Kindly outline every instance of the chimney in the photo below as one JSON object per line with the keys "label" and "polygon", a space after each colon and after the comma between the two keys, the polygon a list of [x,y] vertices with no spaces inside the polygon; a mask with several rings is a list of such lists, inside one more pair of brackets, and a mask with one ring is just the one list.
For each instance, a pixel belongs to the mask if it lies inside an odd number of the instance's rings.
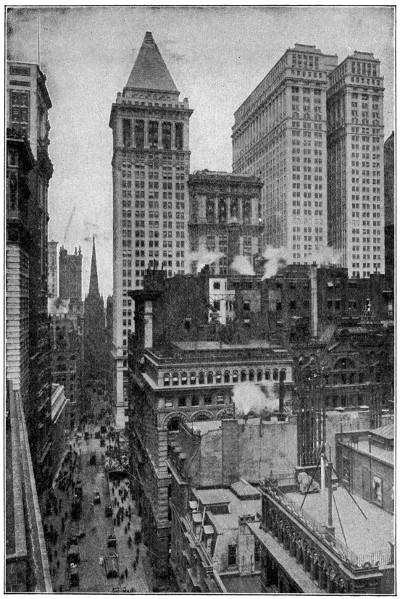
{"label": "chimney", "polygon": [[317,292],[317,265],[315,261],[314,261],[310,268],[310,275],[311,297],[311,329],[312,337],[315,338],[318,336],[318,315]]}
{"label": "chimney", "polygon": [[222,431],[222,485],[230,485],[239,479],[239,424],[237,419],[222,419],[221,425]]}
{"label": "chimney", "polygon": [[153,308],[152,301],[146,300],[144,307],[144,348],[152,348],[153,342]]}

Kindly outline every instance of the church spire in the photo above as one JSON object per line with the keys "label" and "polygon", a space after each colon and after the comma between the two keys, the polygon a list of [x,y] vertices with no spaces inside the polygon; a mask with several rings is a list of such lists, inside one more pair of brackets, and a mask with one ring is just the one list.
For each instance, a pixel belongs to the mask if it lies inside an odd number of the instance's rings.
{"label": "church spire", "polygon": [[167,92],[177,94],[179,93],[150,31],[146,34],[127,83],[126,88],[135,89],[141,89]]}
{"label": "church spire", "polygon": [[90,279],[89,290],[89,295],[99,295],[98,277],[97,272],[96,252],[95,243],[95,238],[93,235],[93,245],[91,265]]}

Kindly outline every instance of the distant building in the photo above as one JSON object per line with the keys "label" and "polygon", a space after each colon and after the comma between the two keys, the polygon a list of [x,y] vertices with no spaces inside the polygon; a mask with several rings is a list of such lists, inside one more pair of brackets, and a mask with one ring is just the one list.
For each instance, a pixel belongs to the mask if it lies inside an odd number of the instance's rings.
{"label": "distant building", "polygon": [[48,297],[53,298],[58,298],[58,249],[57,251],[58,242],[54,241],[49,241],[48,244]]}
{"label": "distant building", "polygon": [[280,398],[290,405],[292,381],[291,355],[285,349],[260,338],[223,342],[222,329],[217,322],[209,321],[209,276],[206,269],[197,277],[189,275],[167,279],[165,271],[150,272],[144,279],[144,290],[130,293],[135,302],[135,334],[130,338],[129,353],[130,390],[129,395],[129,431],[131,438],[133,475],[137,500],[143,517],[144,536],[151,551],[151,562],[160,581],[166,576],[170,541],[170,521],[168,517],[168,495],[169,476],[165,460],[168,440],[178,429],[181,421],[208,420],[233,415],[232,389],[240,381],[256,388],[268,387],[268,397],[261,393],[266,410],[278,407]]}
{"label": "distant building", "polygon": [[7,361],[7,375],[15,384],[15,389],[21,391],[37,487],[39,495],[48,485],[51,468],[51,398],[50,335],[47,313],[48,279],[48,186],[53,173],[53,167],[48,152],[50,128],[48,114],[52,105],[46,85],[46,77],[37,65],[30,63],[7,62],[7,127],[8,131],[7,156],[8,165],[7,172],[8,197],[7,212],[7,255],[6,259],[7,279]]}
{"label": "distant building", "polygon": [[394,131],[385,142],[384,147],[384,188],[385,210],[385,258],[386,272],[391,281],[394,281],[394,254],[395,250],[394,233],[395,212],[394,207],[394,178],[395,168],[394,161],[395,157],[394,138]]}
{"label": "distant building", "polygon": [[5,551],[5,585],[3,590],[7,593],[49,593],[53,591],[45,541],[29,443],[23,405],[20,390],[14,391],[12,381],[7,381],[5,409],[4,449],[5,453],[5,483],[4,487],[5,509],[4,515]]}
{"label": "distant building", "polygon": [[62,385],[54,384],[52,386],[52,431],[53,443],[52,447],[53,459],[53,476],[56,476],[59,467],[64,458],[69,440],[68,434],[70,430],[69,400],[65,395],[65,390]]}
{"label": "distant building", "polygon": [[75,248],[75,253],[69,255],[66,249],[62,246],[60,249],[59,258],[59,295],[61,299],[72,299],[79,302],[82,302],[82,261],[83,257],[80,249]]}
{"label": "distant building", "polygon": [[114,385],[113,396],[116,411],[120,414],[127,408],[127,389],[128,385],[127,358],[128,335],[132,328],[134,307],[127,291],[142,288],[145,270],[150,266],[163,267],[169,276],[185,271],[185,254],[188,245],[187,224],[189,212],[187,184],[190,167],[189,134],[189,118],[192,113],[187,98],[179,102],[179,93],[151,33],[147,32],[126,85],[112,106],[109,124],[113,131],[113,237],[114,241],[113,252],[114,275],[113,290],[113,330]]}
{"label": "distant building", "polygon": [[327,93],[327,111],[328,127],[327,131],[328,195],[328,244],[341,253],[340,264],[348,269],[349,277],[367,277],[373,273],[385,273],[384,227],[385,223],[384,204],[384,167],[383,78],[380,74],[380,62],[372,53],[356,51],[340,63],[329,75],[329,87]]}
{"label": "distant building", "polygon": [[95,241],[93,238],[93,245],[89,289],[88,295],[85,297],[84,306],[84,366],[83,370],[84,374],[84,405],[82,408],[84,413],[89,414],[91,410],[90,405],[92,401],[96,401],[96,398],[103,400],[108,378],[108,370],[109,362],[107,354],[105,313],[103,297],[100,295],[98,281]]}
{"label": "distant building", "polygon": [[231,265],[236,257],[242,257],[240,274],[252,274],[253,256],[260,252],[261,233],[263,229],[261,214],[261,181],[253,176],[203,170],[190,175],[188,183],[190,208],[188,228],[189,232],[189,250],[187,272],[197,273],[203,266],[201,257],[207,253],[214,253],[218,256],[211,266],[211,273],[217,275],[226,275],[232,272]]}
{"label": "distant building", "polygon": [[314,254],[327,247],[327,212],[326,99],[329,73],[337,66],[337,56],[326,55],[314,46],[295,44],[293,48],[289,48],[235,113],[232,137],[233,149],[233,173],[258,176],[264,184],[261,193],[261,215],[264,225],[262,249],[268,245],[285,248],[285,257],[289,262],[302,263],[311,261]]}
{"label": "distant building", "polygon": [[69,417],[68,428],[72,429],[77,426],[82,405],[83,397],[83,333],[84,323],[82,302],[74,302],[67,300],[63,302],[58,301],[58,306],[51,305],[50,315],[52,338],[52,359],[51,363],[53,382],[63,386],[69,402]]}

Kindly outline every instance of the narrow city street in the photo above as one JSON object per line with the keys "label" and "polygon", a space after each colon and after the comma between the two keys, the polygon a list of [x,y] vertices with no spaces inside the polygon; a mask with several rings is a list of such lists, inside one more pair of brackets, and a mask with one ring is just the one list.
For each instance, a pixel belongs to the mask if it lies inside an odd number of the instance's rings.
{"label": "narrow city street", "polygon": [[[54,591],[59,592],[101,593],[128,592],[146,593],[150,591],[145,572],[148,572],[146,550],[142,543],[138,543],[138,533],[135,540],[135,532],[139,533],[141,529],[141,521],[137,514],[136,506],[131,497],[127,478],[109,482],[104,470],[104,456],[106,447],[100,447],[100,439],[94,437],[94,427],[91,438],[87,440],[73,438],[72,443],[72,452],[62,467],[54,492],[50,492],[52,508],[51,513],[44,518],[45,531]],[[78,528],[81,535],[78,542],[80,561],[78,565],[79,579],[79,586],[70,587],[70,572],[67,561],[68,541]],[[82,512],[80,521],[71,521],[71,507],[74,490],[78,480],[82,480]],[[118,554],[119,577],[106,577],[105,558],[111,554]],[[109,535],[116,535],[116,547],[107,547],[107,539]],[[104,507],[112,505],[112,515],[106,516]],[[94,502],[96,490],[99,494],[100,502]],[[117,518],[118,509],[121,516]]]}

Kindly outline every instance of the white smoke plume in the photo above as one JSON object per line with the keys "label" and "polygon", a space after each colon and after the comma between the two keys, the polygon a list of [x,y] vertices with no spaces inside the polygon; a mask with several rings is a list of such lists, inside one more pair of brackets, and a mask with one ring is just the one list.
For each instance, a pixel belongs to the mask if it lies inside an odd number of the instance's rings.
{"label": "white smoke plume", "polygon": [[236,271],[241,275],[255,275],[254,270],[248,258],[241,256],[237,255],[234,259],[230,266],[230,268]]}
{"label": "white smoke plume", "polygon": [[279,398],[275,396],[272,388],[274,383],[270,382],[269,384],[266,383],[260,386],[250,382],[242,382],[234,385],[233,392],[233,400],[235,407],[236,416],[242,415],[246,416],[250,411],[254,411],[256,414],[260,414],[264,409],[271,412],[279,409]]}
{"label": "white smoke plume", "polygon": [[264,265],[264,273],[262,278],[263,280],[272,277],[276,275],[279,269],[284,267],[290,259],[289,251],[286,247],[282,247],[276,248],[271,246],[267,246],[263,253],[263,257],[266,261]]}
{"label": "white smoke plume", "polygon": [[204,243],[200,245],[199,251],[193,252],[188,252],[187,263],[190,273],[191,271],[191,265],[195,260],[197,263],[197,272],[200,272],[204,266],[209,265],[217,261],[225,255],[220,252],[212,252],[206,249]]}
{"label": "white smoke plume", "polygon": [[326,247],[319,250],[315,250],[308,259],[308,263],[316,262],[318,266],[325,265],[339,265],[341,260],[342,254],[340,251],[337,251],[330,247]]}

